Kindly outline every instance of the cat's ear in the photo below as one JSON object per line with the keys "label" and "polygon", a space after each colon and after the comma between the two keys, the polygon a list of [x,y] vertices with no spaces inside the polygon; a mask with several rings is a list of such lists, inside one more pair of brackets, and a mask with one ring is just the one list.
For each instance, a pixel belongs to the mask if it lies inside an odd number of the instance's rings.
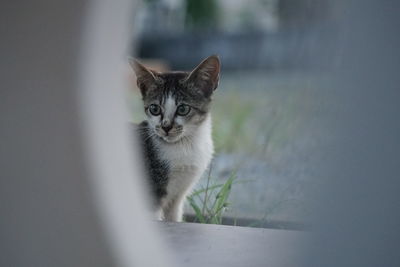
{"label": "cat's ear", "polygon": [[138,61],[135,59],[131,58],[130,60],[129,58],[129,62],[136,75],[137,79],[137,85],[139,88],[142,94],[142,96],[145,96],[146,92],[151,88],[155,86],[157,79],[155,75],[152,71],[148,69]]}
{"label": "cat's ear", "polygon": [[209,97],[218,86],[219,81],[220,65],[220,61],[217,55],[212,55],[204,60],[190,73],[188,77],[185,81],[191,87],[201,91],[205,97]]}

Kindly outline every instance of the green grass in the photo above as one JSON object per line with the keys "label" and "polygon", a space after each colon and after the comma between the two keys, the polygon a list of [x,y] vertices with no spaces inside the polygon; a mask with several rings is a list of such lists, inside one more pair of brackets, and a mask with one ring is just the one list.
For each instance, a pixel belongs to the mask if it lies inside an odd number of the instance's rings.
{"label": "green grass", "polygon": [[238,150],[238,148],[250,146],[252,142],[253,133],[249,131],[247,125],[256,108],[252,100],[243,100],[240,95],[235,93],[225,94],[225,97],[215,100],[212,112],[214,122],[213,125],[213,136],[217,153],[221,152],[232,153]]}
{"label": "green grass", "polygon": [[230,154],[235,153],[247,154],[268,159],[275,154],[280,152],[286,145],[292,142],[303,129],[309,112],[307,104],[307,96],[303,90],[293,90],[278,88],[273,88],[266,91],[257,91],[250,93],[232,89],[228,90],[215,97],[212,108],[213,124],[213,136],[216,153],[226,153]]}
{"label": "green grass", "polygon": [[232,186],[236,180],[236,176],[233,172],[231,175],[224,183],[220,184],[216,184],[211,177],[211,166],[207,179],[207,183],[206,187],[197,190],[187,197],[189,203],[194,212],[195,216],[195,222],[203,223],[208,224],[222,224],[223,214],[230,205],[228,201]]}

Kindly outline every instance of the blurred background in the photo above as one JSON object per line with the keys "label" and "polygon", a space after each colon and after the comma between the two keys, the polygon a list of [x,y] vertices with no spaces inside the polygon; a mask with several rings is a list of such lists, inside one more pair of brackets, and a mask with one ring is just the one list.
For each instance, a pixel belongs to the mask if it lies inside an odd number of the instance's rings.
{"label": "blurred background", "polygon": [[[62,1],[39,0],[35,1],[2,1],[0,11],[1,26],[0,97],[0,266],[167,266],[169,256],[179,255],[183,266],[239,266],[400,266],[398,247],[400,237],[399,120],[400,48],[399,19],[400,2],[366,0],[336,1],[144,1],[98,1],[80,0]],[[292,229],[305,228],[312,222],[312,230],[306,234],[312,240],[306,245],[299,245],[286,237],[305,233],[294,231],[280,231],[187,224],[175,224],[179,236],[169,235],[171,242],[163,245],[158,227],[171,233],[171,224],[160,224],[155,228],[146,217],[139,162],[134,153],[126,121],[139,121],[143,119],[140,97],[133,89],[127,101],[125,75],[128,53],[143,60],[147,65],[160,70],[177,69],[190,70],[209,54],[219,54],[223,64],[220,87],[216,92],[213,110],[216,151],[210,172],[206,174],[189,199],[186,209],[186,221],[201,221],[194,207],[201,207],[210,216],[203,222]],[[221,212],[213,209],[217,195],[224,195]],[[291,252],[304,253],[304,261],[299,261]],[[229,229],[227,235],[219,235],[222,228]],[[177,253],[166,251],[177,244]],[[240,235],[249,230],[255,235]],[[292,259],[297,264],[283,264]],[[260,238],[268,241],[259,246]],[[131,107],[129,115],[125,104]]]}
{"label": "blurred background", "polygon": [[[206,174],[197,186],[191,204],[200,206],[201,211],[208,201],[210,208],[221,186],[230,178],[234,178],[226,203],[222,223],[248,226],[282,228],[302,228],[307,225],[308,210],[306,190],[315,186],[319,182],[312,178],[313,166],[318,159],[314,149],[324,143],[328,137],[321,127],[312,127],[321,100],[316,98],[318,90],[328,79],[326,73],[341,57],[331,55],[335,35],[332,29],[334,10],[328,5],[329,1],[301,0],[206,0],[202,1],[188,0],[145,0],[137,11],[133,29],[137,42],[132,49],[132,55],[139,58],[149,67],[160,71],[171,70],[190,70],[211,54],[218,54],[222,62],[220,85],[215,94],[212,112],[215,153],[210,172]],[[132,120],[138,122],[144,119],[140,94],[136,91],[129,97],[133,107]],[[186,205],[187,221],[197,220],[192,206]],[[207,183],[213,194],[204,200]]]}

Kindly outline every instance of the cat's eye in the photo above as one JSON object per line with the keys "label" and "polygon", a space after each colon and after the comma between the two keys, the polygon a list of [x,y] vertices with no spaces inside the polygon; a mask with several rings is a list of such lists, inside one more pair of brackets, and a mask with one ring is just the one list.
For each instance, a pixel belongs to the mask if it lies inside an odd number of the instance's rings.
{"label": "cat's eye", "polygon": [[161,114],[161,110],[160,106],[159,106],[155,104],[151,104],[149,107],[149,110],[152,115],[157,116]]}
{"label": "cat's eye", "polygon": [[182,104],[183,105],[179,105],[177,108],[177,112],[176,110],[177,115],[181,116],[185,116],[189,113],[191,109],[190,106]]}

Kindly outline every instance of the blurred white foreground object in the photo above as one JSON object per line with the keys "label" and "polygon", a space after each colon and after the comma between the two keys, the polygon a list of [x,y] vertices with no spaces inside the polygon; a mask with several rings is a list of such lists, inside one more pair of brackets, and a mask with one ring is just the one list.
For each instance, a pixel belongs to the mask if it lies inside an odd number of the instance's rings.
{"label": "blurred white foreground object", "polygon": [[139,161],[132,153],[133,144],[127,128],[128,116],[124,94],[127,89],[123,82],[125,60],[131,36],[129,25],[133,10],[132,1],[101,1],[75,0],[62,2],[58,1],[39,0],[32,2],[19,3],[14,1],[1,4],[2,32],[1,51],[5,52],[0,63],[2,85],[0,95],[0,170],[0,266],[169,266],[158,236],[146,217],[142,193],[140,168],[134,164]]}

